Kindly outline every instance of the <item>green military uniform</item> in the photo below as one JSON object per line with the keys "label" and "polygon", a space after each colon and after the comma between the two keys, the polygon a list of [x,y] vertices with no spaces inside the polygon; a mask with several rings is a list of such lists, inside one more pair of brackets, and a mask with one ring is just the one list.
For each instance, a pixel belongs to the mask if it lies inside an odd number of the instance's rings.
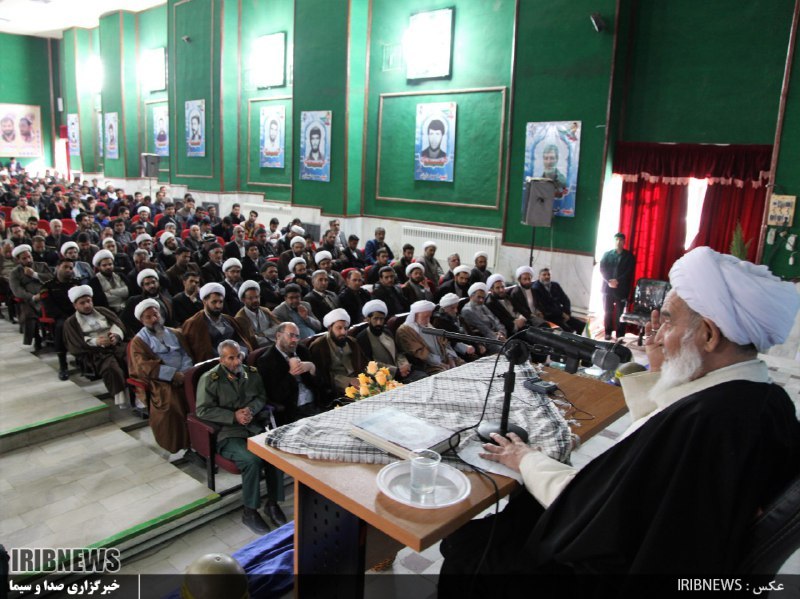
{"label": "green military uniform", "polygon": [[[259,488],[261,467],[266,466],[266,479],[268,499],[283,502],[284,494],[281,472],[248,450],[246,446],[246,438],[264,432],[264,425],[268,418],[268,413],[264,411],[266,394],[263,382],[255,367],[243,366],[240,374],[234,376],[220,364],[201,376],[197,392],[197,416],[202,419],[222,425],[218,438],[218,450],[221,455],[233,461],[242,472],[243,503],[246,507],[257,509],[260,502],[260,492]],[[235,418],[235,411],[247,407],[255,415],[248,425],[240,425]]]}

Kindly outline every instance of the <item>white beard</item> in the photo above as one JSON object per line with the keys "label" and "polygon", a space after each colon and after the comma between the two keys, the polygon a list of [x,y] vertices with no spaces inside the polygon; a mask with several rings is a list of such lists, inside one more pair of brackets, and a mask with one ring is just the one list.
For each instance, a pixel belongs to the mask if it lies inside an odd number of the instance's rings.
{"label": "white beard", "polygon": [[692,330],[686,333],[683,339],[677,356],[664,361],[659,381],[652,387],[649,393],[649,398],[656,403],[659,396],[670,389],[690,381],[702,366],[702,355],[691,339],[696,331]]}

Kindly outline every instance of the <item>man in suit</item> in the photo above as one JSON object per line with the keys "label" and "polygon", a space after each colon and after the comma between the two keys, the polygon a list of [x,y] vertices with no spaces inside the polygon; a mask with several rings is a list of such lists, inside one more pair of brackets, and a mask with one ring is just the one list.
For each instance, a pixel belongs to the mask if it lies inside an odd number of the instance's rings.
{"label": "man in suit", "polygon": [[352,269],[347,274],[345,281],[345,288],[338,294],[339,306],[347,311],[351,319],[351,322],[359,322],[362,315],[362,307],[372,298],[366,290],[362,289],[363,279],[362,273],[357,269]]}
{"label": "man in suit", "polygon": [[520,266],[515,273],[517,284],[512,290],[510,294],[510,299],[515,310],[526,318],[530,326],[540,326],[548,321],[544,320],[544,316],[536,302],[532,287],[534,272],[532,268],[528,266]]}
{"label": "man in suit", "polygon": [[326,314],[323,323],[328,332],[325,336],[318,338],[311,344],[310,349],[312,360],[317,366],[317,380],[320,392],[328,401],[345,396],[345,389],[349,386],[359,386],[358,375],[366,369],[366,362],[356,341],[346,335],[351,319],[345,310],[338,308]]}
{"label": "man in suit", "polygon": [[538,281],[534,282],[532,287],[536,302],[542,311],[545,319],[556,324],[567,332],[581,333],[586,323],[571,315],[571,303],[569,298],[558,283],[551,280],[550,268],[542,268],[539,272]]}
{"label": "man in suit", "polygon": [[356,235],[352,234],[348,238],[348,245],[343,251],[343,255],[346,261],[342,268],[365,268],[368,264],[364,252],[358,248],[359,239]]}
{"label": "man in suit", "polygon": [[408,279],[406,272],[407,267],[414,262],[414,255],[415,247],[412,245],[407,243],[402,246],[402,256],[392,265],[395,270],[397,279],[400,284],[404,284]]}
{"label": "man in suit", "polygon": [[168,291],[174,296],[183,291],[183,275],[187,272],[193,272],[199,276],[200,274],[200,269],[198,265],[191,261],[191,252],[189,248],[185,247],[180,247],[175,252],[175,263],[171,268],[167,269],[165,273],[169,281]]}
{"label": "man in suit", "polygon": [[329,279],[325,270],[320,269],[314,272],[311,279],[312,285],[312,290],[304,296],[304,300],[309,303],[315,316],[318,320],[322,320],[330,311],[340,307],[338,297],[332,292],[328,290]]}
{"label": "man in suit", "polygon": [[204,283],[208,283],[212,282],[221,283],[225,277],[222,267],[223,263],[223,247],[219,244],[215,242],[208,245],[208,261],[203,264],[201,268],[201,275]]}
{"label": "man in suit", "polygon": [[373,288],[373,298],[382,300],[387,305],[388,311],[388,316],[393,316],[396,314],[408,311],[409,307],[408,301],[403,294],[399,286],[395,284],[395,273],[391,266],[385,266],[379,270],[379,284]]}
{"label": "man in suit", "polygon": [[245,230],[243,226],[238,224],[233,227],[233,235],[231,240],[224,246],[223,257],[224,259],[233,258],[242,259],[245,255],[246,248],[245,237]]}
{"label": "man in suit", "polygon": [[363,354],[366,361],[376,361],[381,367],[386,366],[394,379],[406,382],[412,382],[427,376],[425,372],[418,369],[412,370],[411,364],[402,352],[398,352],[393,335],[385,327],[386,316],[388,311],[385,303],[380,300],[372,300],[363,305],[362,314],[368,324],[355,338]]}
{"label": "man in suit", "polygon": [[605,340],[611,340],[612,332],[616,330],[617,339],[621,339],[625,334],[626,325],[620,320],[630,294],[635,270],[635,256],[629,251],[624,248],[626,237],[622,232],[615,234],[615,248],[605,253],[600,262],[600,270],[603,280],[602,292],[604,300],[604,314]]}
{"label": "man in suit", "polygon": [[375,230],[375,238],[367,242],[365,249],[365,256],[368,264],[375,264],[377,260],[377,250],[383,248],[387,249],[389,260],[393,260],[394,256],[390,248],[385,242],[385,237],[386,233],[384,227],[377,227]]}
{"label": "man in suit", "polygon": [[173,318],[176,326],[182,326],[185,321],[195,314],[203,309],[203,304],[199,297],[200,282],[200,278],[199,274],[187,270],[182,276],[183,291],[177,294],[173,298]]}
{"label": "man in suit", "polygon": [[285,284],[279,279],[277,265],[273,262],[265,262],[261,269],[261,280],[258,282],[261,289],[261,304],[271,309],[273,309],[282,302],[282,294]]}
{"label": "man in suit", "polygon": [[389,255],[386,248],[380,248],[376,254],[376,261],[368,270],[366,278],[368,284],[373,285],[377,284],[379,280],[381,270],[385,267],[389,266]]}
{"label": "man in suit", "polygon": [[243,305],[241,309],[235,314],[235,319],[250,340],[250,345],[255,348],[265,347],[273,345],[277,328],[281,323],[268,308],[260,306],[260,289],[258,283],[251,281],[245,281],[239,289],[239,298]]}
{"label": "man in suit", "polygon": [[275,407],[274,413],[276,424],[280,426],[321,412],[323,408],[317,392],[315,379],[316,367],[307,348],[298,344],[300,336],[298,327],[293,322],[283,322],[277,328],[275,334],[275,345],[257,359],[257,368],[263,379],[269,381],[267,392],[267,402]]}
{"label": "man in suit", "polygon": [[311,307],[307,302],[301,301],[301,290],[299,286],[295,284],[288,284],[284,290],[284,301],[273,310],[273,315],[282,322],[293,322],[298,328],[302,339],[310,337],[322,331],[322,325],[318,319],[314,316]]}

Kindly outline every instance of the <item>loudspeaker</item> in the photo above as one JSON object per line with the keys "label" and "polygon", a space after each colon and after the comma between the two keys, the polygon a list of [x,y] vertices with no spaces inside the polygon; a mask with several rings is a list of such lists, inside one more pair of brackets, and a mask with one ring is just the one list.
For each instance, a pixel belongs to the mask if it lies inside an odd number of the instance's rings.
{"label": "loudspeaker", "polygon": [[556,189],[555,182],[548,178],[532,178],[526,181],[525,188],[525,207],[523,223],[530,226],[539,227],[551,227],[553,215],[553,207]]}
{"label": "loudspeaker", "polygon": [[159,171],[159,163],[160,157],[155,154],[148,154],[144,153],[140,155],[140,176],[146,178],[157,178]]}

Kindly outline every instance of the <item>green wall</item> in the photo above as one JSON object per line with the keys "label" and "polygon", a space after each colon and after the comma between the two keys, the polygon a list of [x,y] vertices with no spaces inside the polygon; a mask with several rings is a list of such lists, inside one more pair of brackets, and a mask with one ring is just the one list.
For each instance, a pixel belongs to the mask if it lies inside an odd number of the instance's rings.
{"label": "green wall", "polygon": [[[137,52],[140,57],[148,50],[167,47],[168,41],[167,16],[168,12],[166,4],[148,10],[137,13]],[[153,131],[153,108],[168,106],[168,90],[158,90],[152,91],[143,89],[140,81],[139,90],[139,125],[138,146],[140,152],[151,153],[156,153],[155,142]],[[170,156],[160,158],[159,171],[159,182],[169,182],[170,176]],[[170,139],[171,150],[175,141]]]}
{"label": "green wall", "polygon": [[[41,122],[40,126],[44,155],[40,158],[20,158],[19,161],[23,166],[36,161],[48,166],[53,162],[53,149],[54,135],[58,136],[58,130],[54,133],[55,125],[53,112],[51,108],[50,81],[48,66],[48,55],[50,51],[50,40],[29,36],[22,36],[0,33],[0,55],[3,61],[2,77],[0,75],[0,103],[32,105],[40,107]],[[5,157],[0,160],[4,163],[8,162],[9,158]],[[37,68],[31,69],[30,64],[36,64]]]}

